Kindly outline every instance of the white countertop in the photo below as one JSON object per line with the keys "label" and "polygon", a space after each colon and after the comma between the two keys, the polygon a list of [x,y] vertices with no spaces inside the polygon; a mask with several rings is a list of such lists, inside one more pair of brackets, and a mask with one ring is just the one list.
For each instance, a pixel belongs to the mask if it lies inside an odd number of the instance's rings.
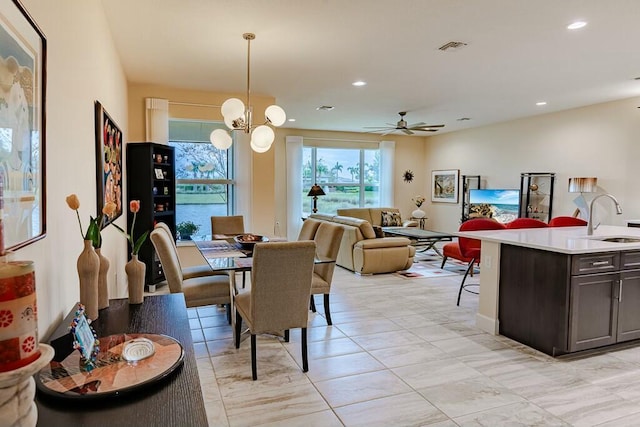
{"label": "white countertop", "polygon": [[571,227],[553,227],[533,229],[513,229],[482,231],[456,232],[454,235],[492,242],[508,244],[555,252],[570,254],[577,254],[629,250],[640,250],[640,242],[632,243],[617,243],[600,241],[595,239],[607,237],[634,237],[640,239],[640,228],[634,227],[608,226],[600,225],[594,232],[592,236],[587,236],[587,226]]}

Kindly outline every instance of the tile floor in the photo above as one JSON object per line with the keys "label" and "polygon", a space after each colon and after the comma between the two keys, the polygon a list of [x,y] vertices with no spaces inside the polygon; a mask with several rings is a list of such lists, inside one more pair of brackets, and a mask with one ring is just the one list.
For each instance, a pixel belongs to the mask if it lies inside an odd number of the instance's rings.
{"label": "tile floor", "polygon": [[290,344],[269,336],[258,338],[258,381],[251,380],[249,339],[244,340],[238,351],[233,346],[231,329],[221,308],[207,307],[189,310],[191,326],[205,404],[210,426],[435,426],[640,426],[640,346],[569,359],[555,359],[500,336],[486,334],[474,327],[478,296],[464,292],[460,308],[454,305],[461,276],[408,279],[389,274],[361,277],[337,267],[335,272],[331,308],[334,326],[328,327],[323,316],[322,298],[317,296],[318,314],[309,315],[309,372],[301,372],[300,331],[292,331]]}

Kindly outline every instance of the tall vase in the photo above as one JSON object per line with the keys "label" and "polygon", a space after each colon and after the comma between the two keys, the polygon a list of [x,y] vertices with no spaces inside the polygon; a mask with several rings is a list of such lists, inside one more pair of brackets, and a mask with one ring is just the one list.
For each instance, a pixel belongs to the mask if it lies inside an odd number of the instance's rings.
{"label": "tall vase", "polygon": [[109,307],[109,300],[107,280],[107,276],[110,265],[109,260],[101,254],[101,248],[96,248],[95,251],[99,258],[100,262],[99,266],[98,287],[98,309],[103,309]]}
{"label": "tall vase", "polygon": [[100,260],[93,247],[91,240],[84,240],[84,248],[77,260],[77,269],[79,277],[80,289],[80,303],[85,306],[85,313],[89,319],[94,320],[98,318],[98,281],[100,265]]}
{"label": "tall vase", "polygon": [[129,296],[129,304],[140,304],[143,302],[144,294],[144,288],[146,265],[142,262],[138,260],[138,255],[133,253],[130,261],[125,264],[125,271],[127,275]]}

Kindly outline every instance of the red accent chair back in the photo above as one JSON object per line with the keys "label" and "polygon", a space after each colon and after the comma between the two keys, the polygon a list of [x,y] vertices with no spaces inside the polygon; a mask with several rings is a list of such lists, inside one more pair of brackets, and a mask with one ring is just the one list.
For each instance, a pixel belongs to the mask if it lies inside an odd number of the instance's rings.
{"label": "red accent chair back", "polygon": [[545,228],[549,226],[548,224],[540,220],[532,218],[517,218],[512,221],[506,224],[506,229],[515,229],[536,228]]}
{"label": "red accent chair back", "polygon": [[[457,303],[458,307],[460,301],[461,293],[464,288],[466,291],[478,294],[465,288],[472,285],[465,286],[466,279],[475,262],[480,260],[481,252],[481,240],[464,237],[458,237],[461,255],[472,260],[468,263],[468,267],[462,280],[458,294]],[[494,230],[503,230],[507,228],[504,225],[492,219],[486,218],[474,218],[476,219],[471,219],[461,224],[459,231],[471,231]]]}
{"label": "red accent chair back", "polygon": [[561,216],[553,218],[549,221],[549,227],[559,227],[580,226],[587,226],[588,222],[580,218],[573,217],[569,216]]}

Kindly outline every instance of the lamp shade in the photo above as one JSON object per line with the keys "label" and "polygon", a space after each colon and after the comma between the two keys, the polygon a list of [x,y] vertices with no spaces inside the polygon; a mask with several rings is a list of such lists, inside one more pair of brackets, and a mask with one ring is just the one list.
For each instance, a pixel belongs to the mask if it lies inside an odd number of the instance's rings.
{"label": "lamp shade", "polygon": [[286,119],[286,114],[284,110],[280,107],[276,105],[272,105],[267,107],[265,111],[265,115],[268,121],[274,126],[278,127],[285,123]]}
{"label": "lamp shade", "polygon": [[228,132],[223,129],[215,129],[210,135],[210,140],[213,145],[217,148],[221,150],[225,150],[229,148],[232,144],[232,139]]}
{"label": "lamp shade", "polygon": [[308,196],[322,196],[326,195],[322,188],[323,187],[318,186],[316,182],[311,188],[308,194]]}
{"label": "lamp shade", "polygon": [[573,177],[569,178],[568,191],[574,193],[581,192],[579,193],[590,192],[595,192],[597,188],[597,177]]}
{"label": "lamp shade", "polygon": [[222,104],[221,109],[222,116],[234,120],[240,117],[244,114],[245,110],[244,103],[240,99],[236,98],[229,98]]}
{"label": "lamp shade", "polygon": [[272,128],[265,125],[261,125],[256,127],[253,131],[251,135],[251,143],[257,147],[265,148],[269,148],[275,139],[275,135]]}

